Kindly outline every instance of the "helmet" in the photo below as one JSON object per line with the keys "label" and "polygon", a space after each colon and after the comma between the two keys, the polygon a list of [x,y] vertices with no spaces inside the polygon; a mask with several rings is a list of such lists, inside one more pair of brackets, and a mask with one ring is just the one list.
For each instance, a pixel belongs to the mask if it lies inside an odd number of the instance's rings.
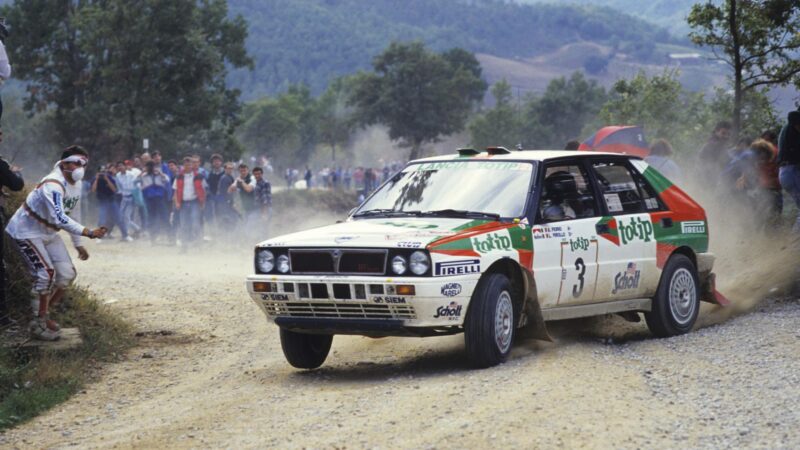
{"label": "helmet", "polygon": [[558,202],[568,199],[573,199],[577,197],[578,193],[575,177],[568,172],[562,171],[551,173],[545,180],[545,194],[548,199]]}

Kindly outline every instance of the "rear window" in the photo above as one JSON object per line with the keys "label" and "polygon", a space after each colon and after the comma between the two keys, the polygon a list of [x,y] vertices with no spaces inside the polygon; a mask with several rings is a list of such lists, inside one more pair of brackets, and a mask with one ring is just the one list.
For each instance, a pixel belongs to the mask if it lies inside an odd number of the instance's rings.
{"label": "rear window", "polygon": [[[593,164],[597,176],[600,189],[600,197],[605,203],[610,214],[615,215],[633,214],[645,212],[645,206],[636,181],[626,164],[619,162],[601,162]],[[658,202],[656,198],[654,209],[658,209]]]}

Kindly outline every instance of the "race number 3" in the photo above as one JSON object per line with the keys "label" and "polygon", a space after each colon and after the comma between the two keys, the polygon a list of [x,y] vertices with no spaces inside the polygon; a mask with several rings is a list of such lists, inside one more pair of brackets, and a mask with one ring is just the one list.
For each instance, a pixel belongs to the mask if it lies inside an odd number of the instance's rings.
{"label": "race number 3", "polygon": [[584,276],[586,271],[586,267],[584,262],[582,258],[578,258],[575,262],[575,268],[578,273],[578,279],[579,283],[574,285],[573,286],[572,294],[574,298],[580,297],[583,291],[585,281]]}

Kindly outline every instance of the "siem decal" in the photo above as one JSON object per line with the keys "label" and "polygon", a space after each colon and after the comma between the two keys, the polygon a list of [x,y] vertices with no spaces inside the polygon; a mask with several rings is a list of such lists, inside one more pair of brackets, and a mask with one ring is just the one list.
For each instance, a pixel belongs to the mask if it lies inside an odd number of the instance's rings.
{"label": "siem decal", "polygon": [[461,260],[441,262],[437,262],[435,265],[435,276],[448,276],[480,273],[480,259],[470,259],[468,260]]}
{"label": "siem decal", "polygon": [[622,244],[627,244],[635,240],[641,240],[645,242],[650,242],[654,235],[654,231],[652,223],[648,220],[643,220],[640,218],[631,218],[629,223],[619,222],[618,225],[618,229]]}
{"label": "siem decal", "polygon": [[266,294],[261,294],[261,296],[262,300],[283,301],[287,301],[289,300],[289,296],[287,294],[271,293],[268,294],[264,293]]}
{"label": "siem decal", "polygon": [[493,251],[501,251],[510,250],[512,247],[512,240],[507,236],[501,236],[496,233],[493,233],[485,235],[482,240],[481,237],[475,237],[472,239],[472,243],[475,250],[481,253],[487,253]]}
{"label": "siem decal", "polygon": [[437,308],[434,318],[446,317],[450,320],[455,320],[461,316],[462,309],[461,305],[454,301],[448,304],[448,305]]}
{"label": "siem decal", "polygon": [[706,232],[705,222],[701,221],[684,221],[681,225],[681,229],[682,233],[689,234],[705,234]]}
{"label": "siem decal", "polygon": [[441,294],[447,297],[452,297],[457,295],[461,293],[462,287],[459,283],[448,283],[443,285],[441,289]]}
{"label": "siem decal", "polygon": [[626,270],[617,274],[614,281],[614,287],[611,294],[615,294],[621,291],[625,290],[638,289],[640,278],[640,270],[637,270],[637,267],[635,263],[631,262],[627,266]]}
{"label": "siem decal", "polygon": [[389,304],[406,304],[407,302],[406,297],[394,296],[375,296],[372,298],[374,303]]}
{"label": "siem decal", "polygon": [[422,244],[421,242],[415,242],[407,241],[405,242],[399,242],[397,243],[397,247],[402,248],[419,248],[423,245]]}

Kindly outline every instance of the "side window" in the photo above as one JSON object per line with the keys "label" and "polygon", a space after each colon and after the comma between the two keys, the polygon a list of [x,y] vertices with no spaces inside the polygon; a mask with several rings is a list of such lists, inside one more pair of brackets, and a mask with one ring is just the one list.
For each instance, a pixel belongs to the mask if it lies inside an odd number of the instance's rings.
{"label": "side window", "polygon": [[539,209],[539,220],[544,223],[592,217],[597,216],[596,197],[591,184],[583,167],[576,164],[563,164],[555,166],[548,166],[545,171],[545,175]]}
{"label": "side window", "polygon": [[[625,164],[621,162],[601,162],[592,164],[597,175],[601,196],[604,200],[610,214],[617,215],[641,213],[645,211],[645,207],[638,186],[631,173]],[[656,199],[655,209],[658,209],[658,204]]]}

